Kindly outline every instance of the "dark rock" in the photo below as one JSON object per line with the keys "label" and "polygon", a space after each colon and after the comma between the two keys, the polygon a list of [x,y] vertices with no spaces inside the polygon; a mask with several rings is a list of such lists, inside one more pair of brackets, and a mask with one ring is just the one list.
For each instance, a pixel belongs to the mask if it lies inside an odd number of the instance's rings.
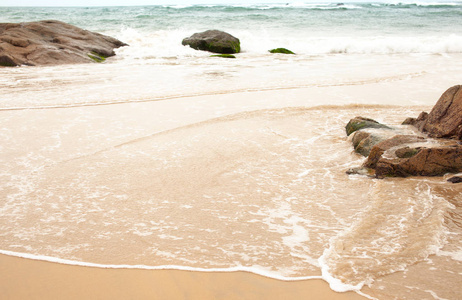
{"label": "dark rock", "polygon": [[412,125],[422,132],[423,127],[428,117],[428,113],[427,112],[423,112],[416,118],[412,118],[410,117],[404,120],[402,124],[403,125]]}
{"label": "dark rock", "polygon": [[403,121],[401,125],[414,125],[416,121],[416,119],[411,117],[409,117],[407,118]]}
{"label": "dark rock", "polygon": [[374,177],[375,175],[375,173],[373,169],[371,169],[363,167],[352,168],[346,171],[346,174],[351,175],[365,175],[370,177]]}
{"label": "dark rock", "polygon": [[183,39],[182,44],[184,45],[188,45],[192,48],[198,50],[203,50],[213,52],[215,53],[228,54],[240,53],[240,41],[235,37],[225,32],[217,30],[209,30],[204,32],[194,34],[190,37]]}
{"label": "dark rock", "polygon": [[424,127],[426,120],[427,122],[428,114],[427,112],[423,112],[415,119],[415,123],[414,126],[417,127],[422,133],[423,125]]}
{"label": "dark rock", "polygon": [[387,176],[398,176],[402,177],[411,176],[439,176],[448,173],[457,173],[462,171],[462,146],[456,144],[451,146],[441,146],[429,148],[422,148],[418,149],[416,154],[408,158],[381,158],[377,163],[375,169],[376,177],[381,178]]}
{"label": "dark rock", "polygon": [[114,38],[85,30],[63,22],[52,20],[44,21],[21,23],[0,23],[0,66],[39,65],[49,65],[93,62],[95,59],[90,56],[102,58],[110,57],[115,55],[114,49],[122,46],[126,46],[126,44]]}
{"label": "dark rock", "polygon": [[268,51],[271,53],[275,53],[288,54],[295,54],[295,53],[285,48],[278,48],[274,49]]}
{"label": "dark rock", "polygon": [[368,138],[370,137],[372,133],[371,132],[367,132],[363,130],[359,130],[359,131],[354,132],[352,139],[353,146],[355,150],[356,150],[359,145],[363,140]]}
{"label": "dark rock", "polygon": [[388,132],[389,130],[384,131],[383,129],[371,129],[367,130],[359,130],[354,133],[352,140],[353,145],[356,152],[366,157],[369,155],[373,147],[377,144],[385,140],[391,136]]}
{"label": "dark rock", "polygon": [[397,149],[400,146],[404,146],[402,148],[409,144],[417,143],[421,142],[425,142],[425,139],[422,137],[411,135],[396,135],[391,138],[385,140],[375,145],[372,149],[366,161],[363,166],[369,168],[375,169],[379,160],[382,159],[383,154],[388,150],[393,148]]}
{"label": "dark rock", "polygon": [[356,117],[352,119],[351,119],[347,125],[346,126],[346,132],[348,136],[352,133],[358,130],[366,128],[382,128],[391,129],[391,128],[376,121],[372,119],[361,117]]}
{"label": "dark rock", "polygon": [[[8,67],[15,66],[19,65],[14,61],[14,59],[8,55],[5,54],[0,56],[0,66],[4,66]],[[0,48],[0,52],[2,52],[2,48]]]}
{"label": "dark rock", "polygon": [[450,178],[446,181],[453,183],[462,183],[462,177],[458,176],[455,176]]}
{"label": "dark rock", "polygon": [[422,131],[429,133],[430,136],[441,138],[450,138],[457,137],[462,127],[462,85],[457,85],[447,90],[440,98],[429,114]]}

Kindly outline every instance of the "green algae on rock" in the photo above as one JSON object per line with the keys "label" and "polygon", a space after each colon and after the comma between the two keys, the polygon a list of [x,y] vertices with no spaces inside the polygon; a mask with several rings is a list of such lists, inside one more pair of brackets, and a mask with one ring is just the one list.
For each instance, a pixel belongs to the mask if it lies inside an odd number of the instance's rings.
{"label": "green algae on rock", "polygon": [[295,53],[285,48],[276,48],[268,51],[271,53],[275,53],[290,54],[295,54]]}
{"label": "green algae on rock", "polygon": [[356,117],[352,119],[351,119],[345,128],[346,130],[347,136],[348,136],[352,133],[358,130],[366,128],[378,128],[391,129],[391,128],[372,119],[361,117]]}
{"label": "green algae on rock", "polygon": [[217,55],[212,55],[209,57],[214,57],[229,58],[235,58],[237,57],[231,54],[219,54]]}
{"label": "green algae on rock", "polygon": [[240,53],[240,41],[235,37],[225,32],[217,30],[208,30],[200,33],[196,33],[191,36],[182,40],[182,45],[188,45],[192,48],[198,50],[202,50],[211,52],[215,53],[228,54]]}
{"label": "green algae on rock", "polygon": [[94,61],[98,63],[101,63],[105,61],[106,59],[106,57],[95,52],[91,52],[91,53],[87,55]]}

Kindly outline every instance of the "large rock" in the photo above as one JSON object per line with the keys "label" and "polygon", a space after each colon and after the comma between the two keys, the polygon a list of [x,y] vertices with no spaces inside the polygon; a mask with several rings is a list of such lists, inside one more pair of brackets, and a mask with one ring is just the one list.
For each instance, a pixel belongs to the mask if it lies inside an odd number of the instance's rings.
{"label": "large rock", "polygon": [[209,30],[204,32],[194,34],[190,37],[183,39],[182,44],[184,45],[188,45],[192,48],[198,50],[202,50],[209,51],[214,53],[229,54],[240,53],[240,41],[235,37],[225,32],[217,30]]}
{"label": "large rock", "polygon": [[450,88],[445,92],[442,95],[429,114],[425,113],[426,112],[421,113],[417,119],[408,118],[403,124],[411,124],[417,127],[421,131],[428,134],[429,136],[439,138],[454,138],[462,140],[462,85],[457,85]]}
{"label": "large rock", "polygon": [[396,135],[396,136],[376,144],[372,149],[367,159],[361,167],[348,170],[347,174],[363,174],[373,176],[377,178],[382,178],[391,176],[396,177],[419,176],[440,176],[449,173],[455,173],[462,172],[462,146],[453,140],[439,139],[430,141],[420,136],[406,135]]}
{"label": "large rock", "polygon": [[394,156],[398,158],[404,158],[412,156],[412,151],[408,151],[408,153],[404,153],[402,149],[410,148],[408,145],[411,145],[417,143],[422,143],[426,141],[423,137],[411,135],[396,135],[377,144],[372,148],[365,163],[364,162],[364,167],[371,168],[376,168],[376,167],[381,158],[382,159],[385,152],[387,151],[391,152],[386,156]]}
{"label": "large rock", "polygon": [[63,22],[52,20],[44,21],[22,23],[0,23],[0,66],[37,65],[51,65],[77,63],[83,63],[96,61],[98,62],[103,61],[106,57],[115,56],[114,49],[122,46],[126,46],[126,44],[114,38],[85,30]]}
{"label": "large rock", "polygon": [[407,158],[401,158],[397,157],[393,158],[383,158],[379,159],[375,168],[375,174],[377,178],[382,178],[386,176],[398,176],[402,177],[411,176],[436,176],[443,175],[447,173],[457,173],[462,171],[462,146],[457,144],[445,146],[443,145],[435,147],[413,148],[406,149],[412,154]]}

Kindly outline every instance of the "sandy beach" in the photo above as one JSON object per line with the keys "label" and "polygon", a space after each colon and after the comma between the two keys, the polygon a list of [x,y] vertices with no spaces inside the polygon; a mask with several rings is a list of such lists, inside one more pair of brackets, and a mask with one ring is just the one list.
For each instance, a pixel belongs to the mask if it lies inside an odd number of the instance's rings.
{"label": "sandy beach", "polygon": [[[362,165],[366,158],[355,153],[344,125],[357,116],[371,118],[394,129],[387,134],[416,134],[416,129],[401,122],[431,110],[446,89],[461,84],[462,56],[461,4],[428,6],[367,3],[340,5],[331,4],[232,6],[157,6],[74,8],[52,7],[12,7],[2,10],[1,23],[56,19],[82,28],[117,38],[127,44],[103,63],[31,66],[0,69],[0,299],[317,299],[460,299],[462,275],[462,186],[447,182],[448,176],[375,179],[346,172]],[[242,51],[233,60],[211,57],[209,53],[182,46],[183,38],[210,28],[213,23],[240,39]],[[274,55],[267,50],[285,46],[297,55]]]}
{"label": "sandy beach", "polygon": [[67,265],[8,256],[0,254],[0,292],[4,300],[25,299],[320,299],[338,300],[345,299],[366,299],[353,292],[339,293],[333,292],[325,281],[316,279],[303,281],[286,282],[268,278],[245,272],[214,273],[168,270],[105,269]]}
{"label": "sandy beach", "polygon": [[[56,243],[67,245],[72,241],[83,246],[70,256],[44,250],[42,255],[65,258],[82,257],[76,261],[106,264],[119,264],[156,266],[175,265],[198,267],[214,266],[213,261],[228,260],[231,267],[236,259],[243,256],[243,266],[262,265],[268,269],[273,265],[291,265],[307,268],[297,276],[322,274],[308,263],[306,235],[314,236],[319,229],[319,237],[309,244],[314,260],[321,255],[331,233],[324,227],[315,224],[308,233],[297,224],[311,214],[320,220],[325,215],[322,205],[317,208],[316,202],[287,200],[294,208],[292,212],[263,196],[239,188],[258,191],[258,181],[250,188],[239,181],[242,176],[230,177],[215,174],[233,174],[236,161],[247,167],[266,162],[267,166],[275,163],[272,152],[283,158],[281,164],[272,166],[274,175],[282,186],[296,182],[289,175],[286,182],[278,174],[288,173],[285,169],[296,170],[295,176],[303,176],[305,166],[291,156],[305,155],[306,145],[302,144],[286,148],[288,137],[309,141],[314,136],[322,136],[336,146],[311,151],[312,165],[322,162],[315,170],[323,171],[326,165],[333,164],[339,179],[331,183],[337,187],[340,180],[347,181],[351,189],[338,190],[337,204],[346,194],[348,205],[333,206],[346,222],[352,222],[355,216],[350,212],[359,189],[363,189],[368,202],[367,189],[374,185],[373,181],[351,180],[344,174],[345,165],[335,166],[337,161],[353,161],[349,143],[344,142],[344,121],[359,113],[376,118],[386,110],[389,122],[394,124],[407,113],[414,116],[418,110],[411,113],[396,106],[350,105],[315,107],[302,107],[303,102],[324,91],[354,97],[367,94],[370,86],[322,89],[300,89],[236,94],[215,95],[148,102],[76,107],[63,109],[34,109],[4,111],[3,125],[16,139],[10,139],[12,148],[47,156],[41,160],[53,162],[40,169],[33,160],[24,173],[24,182],[30,182],[27,175],[44,182],[38,186],[54,186],[53,191],[67,199],[48,221],[69,226],[69,232],[61,236],[59,230],[49,237],[37,236],[28,240],[34,245],[45,240],[58,251],[70,251]],[[4,299],[365,299],[354,292],[336,293],[321,279],[283,281],[245,272],[208,272],[169,270],[113,269],[78,266],[0,255],[0,292]],[[96,188],[114,185],[114,194],[122,180],[116,177],[134,173],[125,181],[136,204],[127,212],[122,198],[108,198],[107,202],[91,200],[97,194],[91,194],[87,204],[79,204],[87,198],[72,182],[73,178],[88,180],[88,173],[82,171],[81,166],[94,166],[93,161],[111,163],[107,166],[99,163],[94,180]],[[30,197],[21,202],[35,212],[29,216],[5,217],[3,226],[15,226],[5,231],[3,242],[24,253],[14,240],[8,242],[7,235],[24,236],[41,231],[32,227],[46,219],[41,207],[48,196],[35,189],[24,193]],[[377,281],[377,287],[365,291],[367,295],[381,299],[392,299],[390,294],[403,279],[399,272],[391,282]],[[302,199],[308,188],[313,197],[321,198],[322,189],[312,190],[321,183],[308,180],[324,177],[321,172],[292,187],[290,196]],[[163,166],[146,159],[140,149],[162,162],[164,157],[180,167],[168,171],[157,188],[152,178],[163,178]],[[100,209],[94,205],[111,205],[121,212],[105,224],[100,222],[108,216],[95,214]],[[153,221],[165,225],[165,235],[153,240],[142,224],[154,225]],[[221,191],[230,187],[238,195],[243,194],[242,202],[220,200]],[[246,257],[235,251],[239,247],[252,250],[263,257],[255,263],[246,261]],[[138,199],[150,199],[150,195],[161,195],[164,188],[175,201],[152,201],[148,201],[144,207]],[[113,226],[114,238],[108,239],[86,228],[99,225],[104,233],[107,226]],[[127,217],[133,217],[135,236],[119,231]],[[211,230],[192,238],[191,224],[198,224]],[[182,261],[196,259],[195,264],[169,260],[168,251],[182,255]],[[288,247],[304,259],[298,259],[276,251],[280,247]],[[323,153],[335,149],[331,162],[316,158],[315,153]],[[6,151],[3,156],[8,163],[18,156],[18,151]],[[291,234],[288,239],[280,238],[276,230],[268,231],[268,225]],[[412,194],[416,191],[410,180],[408,185],[396,182]],[[279,185],[274,185],[269,181],[267,190],[279,194]],[[255,218],[260,214],[264,217],[261,229],[255,226]],[[216,209],[225,221],[218,222],[209,208]],[[411,281],[422,285],[422,289],[429,286],[424,277]],[[322,125],[325,115],[336,120],[333,125]],[[445,266],[451,263],[444,257],[431,259]],[[169,216],[179,218],[177,227],[170,226]],[[341,104],[344,97],[333,97],[330,103]],[[61,203],[61,198],[50,197],[52,212],[54,203]],[[83,222],[81,207],[87,207],[89,212]],[[389,195],[389,190],[378,182],[376,187]],[[220,103],[221,111],[212,110],[214,101]],[[339,146],[347,158],[336,157]],[[334,128],[333,133],[325,135],[325,126]],[[296,124],[311,124],[309,131]],[[159,254],[143,256],[147,249]],[[281,240],[287,244],[277,245],[270,240]],[[55,137],[63,142],[55,149]],[[242,140],[254,142],[237,147]],[[11,165],[11,172],[23,172]],[[11,197],[11,208],[18,203]],[[206,202],[210,197],[221,202]],[[215,176],[221,180],[221,184],[215,184]],[[90,242],[96,243],[94,247],[84,246]],[[426,274],[424,270],[418,269],[416,274]],[[183,231],[184,239],[176,238]],[[228,244],[229,252],[221,251]],[[21,226],[30,229],[17,231]],[[457,276],[447,279],[456,282]],[[129,153],[143,155],[138,158]],[[252,222],[243,222],[246,217]]]}

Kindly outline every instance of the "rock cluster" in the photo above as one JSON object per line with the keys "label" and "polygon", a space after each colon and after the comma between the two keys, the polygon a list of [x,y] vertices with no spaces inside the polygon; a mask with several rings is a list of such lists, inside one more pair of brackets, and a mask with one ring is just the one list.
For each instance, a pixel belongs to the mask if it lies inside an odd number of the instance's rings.
{"label": "rock cluster", "polygon": [[397,128],[391,128],[370,119],[359,117],[352,119],[346,127],[347,135],[354,134],[352,140],[355,151],[368,157],[362,167],[349,170],[347,173],[366,174],[381,178],[388,176],[437,176],[452,173],[462,172],[462,86],[453,86],[443,94],[429,114],[423,112],[417,119],[409,118],[402,124],[415,126],[420,132],[415,134],[409,134]]}
{"label": "rock cluster", "polygon": [[114,38],[97,33],[91,32],[63,22],[52,20],[44,21],[21,23],[0,23],[0,66],[39,65],[49,65],[92,62],[102,62],[106,57],[115,56],[114,49],[122,46],[126,46],[126,44]]}
{"label": "rock cluster", "polygon": [[[182,45],[189,46],[194,49],[199,50],[207,51],[224,55],[228,55],[238,53],[240,52],[240,40],[228,33],[218,30],[208,30],[200,33],[195,33],[191,36],[186,38],[182,40]],[[269,50],[270,53],[295,54],[294,52],[285,48],[277,48]],[[233,56],[218,56],[214,55],[213,57],[217,57],[236,58]]]}

